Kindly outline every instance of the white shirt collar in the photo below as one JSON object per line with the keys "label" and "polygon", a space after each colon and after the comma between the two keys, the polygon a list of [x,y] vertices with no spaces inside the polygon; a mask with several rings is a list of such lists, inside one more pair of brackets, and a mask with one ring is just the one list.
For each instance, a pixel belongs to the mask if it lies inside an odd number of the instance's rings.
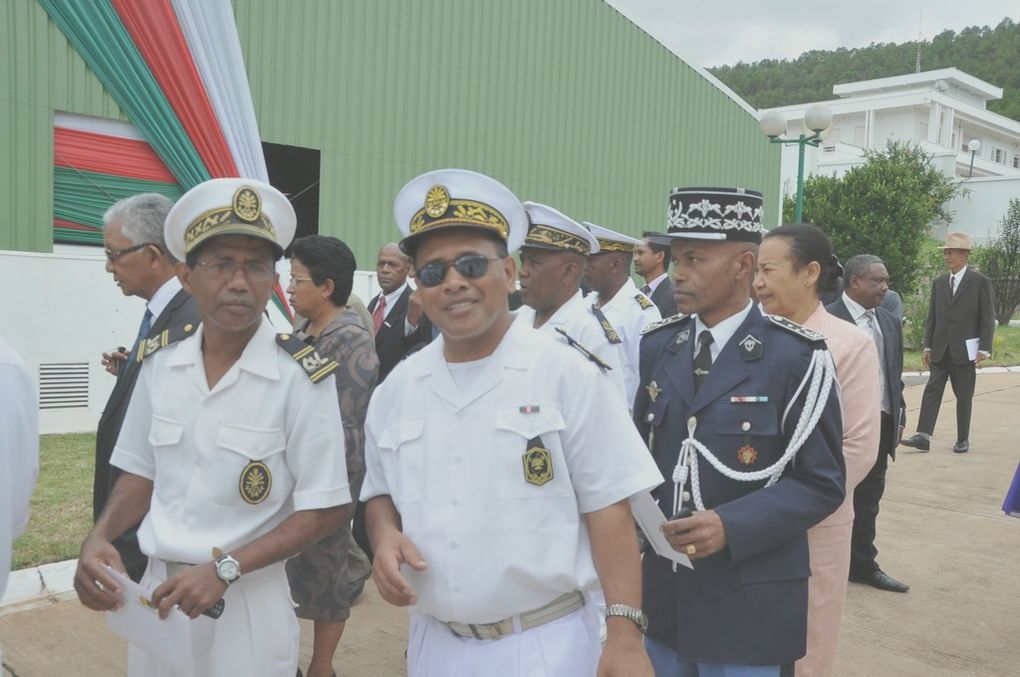
{"label": "white shirt collar", "polygon": [[862,316],[867,314],[868,310],[855,301],[844,292],[843,293],[842,298],[844,303],[855,322],[859,322]]}
{"label": "white shirt collar", "polygon": [[[695,315],[696,326],[695,341],[699,340],[702,330],[708,330],[714,339],[710,349],[713,362],[729,340],[744,321],[754,304],[749,298],[747,304],[742,310],[720,322],[710,328],[706,327],[699,316]],[[695,344],[695,354],[700,348],[700,343]]]}
{"label": "white shirt collar", "polygon": [[146,303],[146,308],[151,312],[154,321],[163,311],[170,302],[183,287],[176,275],[168,279],[155,293]]}
{"label": "white shirt collar", "polygon": [[406,278],[402,285],[389,294],[380,293],[381,297],[385,298],[384,317],[388,316],[390,311],[408,286],[408,281]]}
{"label": "white shirt collar", "polygon": [[650,281],[647,281],[646,284],[650,289],[649,294],[653,293],[659,284],[667,277],[668,273],[664,272],[657,277]]}
{"label": "white shirt collar", "polygon": [[951,276],[955,278],[956,286],[957,288],[961,282],[963,277],[967,270],[968,266],[966,264],[956,273],[951,273]]}

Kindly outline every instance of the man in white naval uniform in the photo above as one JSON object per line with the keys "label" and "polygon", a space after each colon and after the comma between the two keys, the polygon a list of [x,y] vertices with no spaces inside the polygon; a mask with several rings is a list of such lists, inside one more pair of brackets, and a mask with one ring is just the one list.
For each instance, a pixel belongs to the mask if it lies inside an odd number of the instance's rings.
{"label": "man in white naval uniform", "polygon": [[[582,353],[533,329],[523,317],[511,315],[507,300],[516,275],[512,253],[524,238],[526,214],[514,194],[491,178],[465,170],[439,170],[414,178],[395,198],[395,217],[405,237],[400,246],[413,257],[422,305],[442,335],[397,366],[373,397],[366,422],[366,477],[362,493],[375,556],[374,576],[382,597],[395,605],[413,605],[407,661],[410,677],[538,676],[652,676],[651,667],[640,645],[644,616],[636,604],[639,597],[639,554],[627,497],[661,483],[661,477],[610,384]],[[586,600],[600,586],[606,597],[608,636],[604,649],[600,646],[598,609]]]}
{"label": "man in white naval uniform", "polygon": [[642,241],[593,223],[582,222],[600,244],[598,252],[590,255],[586,278],[591,291],[586,298],[587,302],[600,310],[622,339],[623,367],[628,406],[632,407],[639,380],[639,356],[641,333],[645,326],[662,319],[660,311],[651,300],[636,287],[629,274],[634,254],[635,247],[642,245]]}
{"label": "man in white naval uniform", "polygon": [[621,338],[603,314],[586,302],[580,288],[590,255],[599,252],[599,244],[585,227],[553,208],[534,202],[523,202],[530,223],[520,254],[521,263],[518,275],[523,306],[516,313],[534,327],[565,343],[577,342],[599,359],[604,373],[628,404],[624,373],[624,357]]}
{"label": "man in white naval uniform", "polygon": [[[91,609],[108,611],[140,600],[124,599],[106,567],[125,569],[111,541],[139,520],[138,541],[150,561],[140,584],[152,592],[150,603],[164,619],[176,607],[189,617],[193,659],[192,669],[176,670],[135,646],[129,647],[129,676],[250,675],[292,677],[298,662],[298,628],[283,562],[344,523],[350,499],[339,408],[332,372],[338,367],[289,334],[277,334],[262,314],[278,278],[273,267],[294,235],[296,215],[285,196],[268,184],[248,179],[213,179],[190,189],[168,213],[165,229],[167,247],[178,260],[178,276],[199,307],[202,325],[181,327],[187,338],[160,335],[138,349],[143,365],[110,463],[123,470],[103,511],[82,547],[74,585],[82,602]],[[201,615],[223,599],[222,614],[216,619]]]}

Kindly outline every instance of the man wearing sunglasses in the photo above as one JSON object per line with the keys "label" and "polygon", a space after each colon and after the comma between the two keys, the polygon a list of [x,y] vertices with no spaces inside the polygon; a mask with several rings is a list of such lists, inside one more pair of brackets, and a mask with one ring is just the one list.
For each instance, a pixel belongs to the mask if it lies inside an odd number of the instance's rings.
{"label": "man wearing sunglasses", "polygon": [[110,462],[122,470],[105,509],[83,543],[74,586],[84,606],[105,612],[138,602],[137,597],[126,599],[108,567],[123,571],[123,565],[110,543],[127,527],[141,520],[137,541],[149,560],[140,584],[151,594],[146,601],[164,619],[176,609],[187,615],[193,661],[187,670],[174,671],[159,658],[135,646],[129,647],[128,676],[201,675],[293,675],[297,671],[299,630],[283,562],[344,524],[350,499],[341,420],[333,373],[338,366],[289,333],[277,334],[263,313],[278,279],[274,266],[295,234],[296,216],[287,198],[270,185],[251,179],[218,178],[197,185],[180,198],[166,217],[166,246],[179,261],[176,272],[201,312],[201,325],[184,330],[188,337],[170,345],[166,334],[144,342],[138,350],[144,362]]}
{"label": "man wearing sunglasses", "polygon": [[[651,676],[651,667],[642,647],[638,548],[627,498],[662,481],[619,398],[594,364],[570,347],[533,328],[525,318],[511,314],[507,301],[517,272],[512,252],[522,244],[528,215],[514,194],[495,180],[472,171],[450,169],[431,172],[410,181],[395,198],[395,217],[405,237],[400,246],[413,258],[423,308],[442,335],[398,365],[373,396],[366,422],[366,477],[362,493],[375,554],[374,576],[382,597],[397,606],[413,605],[407,665],[409,676],[480,675]],[[608,638],[603,650],[599,642],[599,607],[590,601],[600,582],[607,601]]]}
{"label": "man wearing sunglasses", "polygon": [[[146,309],[131,349],[112,349],[102,355],[102,363],[117,379],[97,426],[93,497],[93,519],[99,519],[120,471],[108,462],[119,434],[141,364],[135,357],[140,343],[167,332],[177,338],[185,335],[180,329],[189,324],[197,325],[200,319],[197,307],[190,294],[182,288],[173,268],[178,261],[165,247],[163,231],[165,219],[173,204],[167,197],[156,193],[145,193],[123,199],[109,208],[104,216],[104,242],[107,269],[125,296],[138,296],[145,300]],[[147,559],[138,548],[135,528],[131,528],[115,543],[129,575],[135,582],[141,578]]]}

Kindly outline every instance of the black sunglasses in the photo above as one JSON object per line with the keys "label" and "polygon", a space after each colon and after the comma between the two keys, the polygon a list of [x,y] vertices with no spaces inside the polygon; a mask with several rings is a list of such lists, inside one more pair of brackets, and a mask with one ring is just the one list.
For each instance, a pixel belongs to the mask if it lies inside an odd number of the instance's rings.
{"label": "black sunglasses", "polygon": [[448,269],[452,266],[462,277],[474,279],[480,278],[486,274],[490,262],[501,260],[500,258],[488,258],[479,254],[466,254],[452,262],[438,261],[429,262],[416,270],[416,280],[425,287],[434,287],[442,283],[446,276]]}

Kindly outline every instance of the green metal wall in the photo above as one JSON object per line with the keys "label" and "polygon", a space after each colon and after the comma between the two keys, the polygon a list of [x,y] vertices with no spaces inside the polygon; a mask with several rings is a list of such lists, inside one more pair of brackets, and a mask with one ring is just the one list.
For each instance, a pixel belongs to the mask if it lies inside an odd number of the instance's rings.
{"label": "green metal wall", "polygon": [[[664,227],[667,192],[675,185],[739,185],[765,191],[767,226],[776,225],[780,154],[759,132],[756,119],[602,0],[234,0],[235,11],[262,139],[321,150],[320,232],[340,236],[352,246],[362,268],[372,268],[379,244],[398,237],[391,210],[393,196],[408,179],[428,169],[457,166],[480,170],[503,181],[522,198],[547,202],[576,217],[633,233]],[[0,248],[48,250],[51,237],[53,109],[111,117],[120,115],[116,105],[34,1],[4,0],[5,53],[14,65],[3,70],[0,137],[8,161],[0,160],[0,204],[15,229],[0,228]]]}

